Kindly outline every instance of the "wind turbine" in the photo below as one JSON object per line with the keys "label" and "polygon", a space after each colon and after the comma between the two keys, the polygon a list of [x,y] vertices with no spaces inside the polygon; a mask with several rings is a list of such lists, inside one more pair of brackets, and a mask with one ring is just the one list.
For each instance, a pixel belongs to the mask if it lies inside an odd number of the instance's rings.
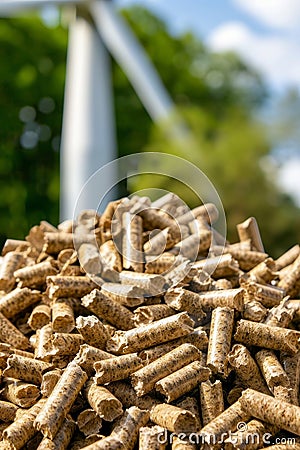
{"label": "wind turbine", "polygon": [[[0,0],[0,16],[13,16],[32,9],[40,8],[50,5],[60,6],[73,5],[76,13],[70,24],[65,91],[61,153],[61,187],[60,210],[61,220],[72,218],[77,197],[88,178],[100,167],[117,157],[117,150],[113,102],[113,95],[109,54],[111,54],[124,71],[151,118],[156,122],[169,118],[175,107],[151,62],[126,23],[118,13],[111,0]],[[101,191],[90,190],[87,185],[81,207],[88,208],[90,204],[95,205]],[[109,171],[106,176],[116,180],[116,174]],[[107,185],[107,180],[103,181],[103,185]]]}

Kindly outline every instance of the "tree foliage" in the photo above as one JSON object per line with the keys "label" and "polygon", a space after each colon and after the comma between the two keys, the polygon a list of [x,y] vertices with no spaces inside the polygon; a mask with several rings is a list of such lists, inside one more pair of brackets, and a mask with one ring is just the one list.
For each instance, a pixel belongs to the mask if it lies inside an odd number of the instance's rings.
{"label": "tree foliage", "polygon": [[[113,63],[113,74],[119,155],[152,150],[180,155],[192,161],[204,171],[216,186],[225,207],[232,239],[235,224],[251,215],[257,216],[268,251],[279,252],[296,241],[300,223],[296,221],[297,210],[291,199],[281,194],[260,163],[271,152],[264,129],[254,118],[258,107],[266,100],[266,90],[260,76],[234,54],[219,55],[211,53],[200,40],[191,33],[173,37],[163,21],[143,8],[134,7],[122,12],[153,62],[185,121],[194,136],[192,145],[187,149],[167,139],[162,127],[153,127],[151,121],[123,72],[117,65]],[[56,223],[58,219],[59,175],[59,139],[61,128],[67,35],[67,30],[60,26],[48,29],[37,16],[19,19],[1,20],[0,25],[0,122],[1,145],[0,154],[1,191],[0,204],[0,232],[2,240],[7,236],[22,238],[30,226],[43,218]]]}

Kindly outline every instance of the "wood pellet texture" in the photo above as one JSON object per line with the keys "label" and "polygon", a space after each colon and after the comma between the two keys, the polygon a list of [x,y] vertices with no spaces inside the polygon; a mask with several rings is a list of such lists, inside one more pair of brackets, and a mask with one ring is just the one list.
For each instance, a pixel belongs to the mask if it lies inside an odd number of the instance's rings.
{"label": "wood pellet texture", "polygon": [[[212,228],[219,213],[213,204],[202,205],[189,212],[175,194],[168,194],[152,203],[147,197],[124,198],[110,203],[102,215],[90,210],[81,212],[76,220],[64,222],[55,227],[44,221],[32,228],[24,241],[9,239],[4,245],[0,262],[0,450],[101,450],[155,450],[238,449],[253,450],[267,448],[262,436],[268,432],[273,449],[300,449],[300,418],[299,395],[300,373],[300,248],[297,244],[275,260],[265,252],[256,220],[251,217],[236,227],[240,241],[230,244]],[[247,442],[247,432],[258,434],[256,443]]]}

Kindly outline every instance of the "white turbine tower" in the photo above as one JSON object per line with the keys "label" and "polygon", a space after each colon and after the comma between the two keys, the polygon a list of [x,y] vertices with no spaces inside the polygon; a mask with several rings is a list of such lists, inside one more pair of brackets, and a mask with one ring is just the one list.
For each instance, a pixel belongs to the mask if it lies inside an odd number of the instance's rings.
{"label": "white turbine tower", "polygon": [[[0,16],[14,16],[28,10],[53,5],[60,6],[73,5],[76,10],[76,15],[70,25],[65,94],[61,151],[61,186],[60,211],[61,219],[72,218],[76,200],[84,184],[97,169],[117,157],[112,85],[109,52],[123,69],[151,118],[156,121],[168,118],[173,110],[173,104],[155,69],[126,23],[118,13],[110,0],[0,0]],[[101,185],[98,192],[88,190],[88,185],[80,207],[87,208],[96,204],[101,192]],[[115,175],[110,172],[105,175],[115,180]]]}

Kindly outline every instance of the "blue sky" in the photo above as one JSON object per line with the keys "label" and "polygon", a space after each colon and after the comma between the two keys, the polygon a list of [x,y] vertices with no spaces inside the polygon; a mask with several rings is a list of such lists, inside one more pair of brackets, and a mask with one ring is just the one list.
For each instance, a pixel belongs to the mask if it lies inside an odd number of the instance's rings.
{"label": "blue sky", "polygon": [[[218,52],[233,50],[240,54],[244,60],[261,72],[276,98],[283,94],[291,86],[296,87],[300,92],[300,0],[158,0],[114,0],[118,6],[123,7],[133,4],[139,4],[151,9],[164,19],[168,24],[171,31],[178,34],[190,29],[207,43],[211,49]],[[279,172],[279,182],[286,191],[294,195],[300,206],[300,148],[296,148],[293,157],[284,162]]]}

